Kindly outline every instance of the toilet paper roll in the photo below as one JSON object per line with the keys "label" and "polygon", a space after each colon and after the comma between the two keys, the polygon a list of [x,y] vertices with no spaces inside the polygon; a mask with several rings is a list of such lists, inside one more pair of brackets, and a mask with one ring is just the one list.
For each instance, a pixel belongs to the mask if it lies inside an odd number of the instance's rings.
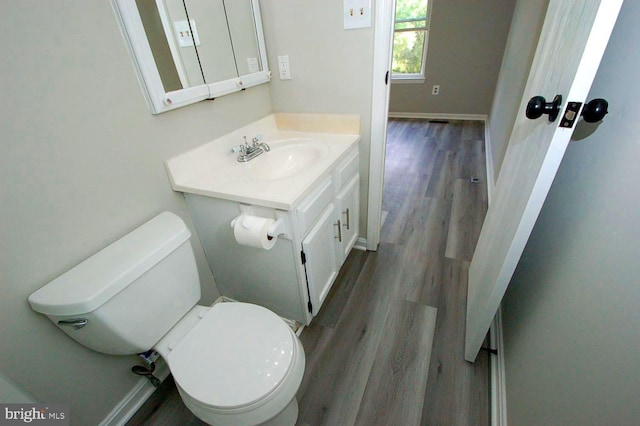
{"label": "toilet paper roll", "polygon": [[236,221],[234,227],[234,235],[236,240],[239,244],[262,249],[269,250],[277,243],[277,237],[272,237],[268,235],[268,231],[273,224],[275,220],[242,214]]}

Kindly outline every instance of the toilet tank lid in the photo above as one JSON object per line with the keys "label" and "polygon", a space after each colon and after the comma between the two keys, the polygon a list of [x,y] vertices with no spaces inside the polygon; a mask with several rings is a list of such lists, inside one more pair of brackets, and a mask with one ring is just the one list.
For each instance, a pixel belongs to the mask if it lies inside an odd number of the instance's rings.
{"label": "toilet tank lid", "polygon": [[86,314],[95,310],[188,240],[191,234],[181,218],[171,212],[164,212],[144,224],[100,251],[30,295],[28,300],[33,310],[44,314],[61,316]]}

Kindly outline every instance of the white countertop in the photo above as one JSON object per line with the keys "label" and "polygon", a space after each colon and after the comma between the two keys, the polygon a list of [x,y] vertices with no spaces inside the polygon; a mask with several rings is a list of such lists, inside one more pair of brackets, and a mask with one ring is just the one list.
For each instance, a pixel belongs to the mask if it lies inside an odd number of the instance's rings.
{"label": "white countertop", "polygon": [[[177,191],[224,199],[238,202],[287,210],[293,209],[313,188],[351,149],[357,145],[361,138],[359,134],[324,133],[284,130],[277,129],[273,115],[171,159],[166,162],[166,167],[173,189]],[[260,157],[246,163],[238,162],[236,153],[231,152],[232,147],[241,143],[244,135],[249,140],[260,132],[263,137],[261,142],[277,144],[279,140],[296,138],[316,140],[325,144],[328,148],[326,155],[293,176],[274,180],[257,179],[248,173],[251,161],[257,161]],[[269,155],[268,151],[260,156]]]}

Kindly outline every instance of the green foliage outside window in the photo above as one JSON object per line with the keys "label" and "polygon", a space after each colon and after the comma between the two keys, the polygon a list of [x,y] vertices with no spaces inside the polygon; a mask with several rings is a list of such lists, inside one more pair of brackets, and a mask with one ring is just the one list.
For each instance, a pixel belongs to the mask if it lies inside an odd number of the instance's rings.
{"label": "green foliage outside window", "polygon": [[397,0],[396,4],[393,55],[392,72],[396,74],[422,74],[422,62],[425,45],[425,40],[427,29],[427,8],[428,0]]}

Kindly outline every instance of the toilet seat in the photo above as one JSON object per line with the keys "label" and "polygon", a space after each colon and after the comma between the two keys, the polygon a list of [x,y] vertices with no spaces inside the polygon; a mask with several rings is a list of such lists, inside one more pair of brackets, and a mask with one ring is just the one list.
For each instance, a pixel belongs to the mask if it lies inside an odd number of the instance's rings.
{"label": "toilet seat", "polygon": [[222,411],[243,411],[243,408],[250,409],[261,402],[270,399],[290,373],[293,360],[300,356],[298,345],[291,330],[284,321],[271,311],[258,305],[236,302],[215,304],[170,352],[167,360],[176,383],[181,391],[187,394],[193,403]]}

